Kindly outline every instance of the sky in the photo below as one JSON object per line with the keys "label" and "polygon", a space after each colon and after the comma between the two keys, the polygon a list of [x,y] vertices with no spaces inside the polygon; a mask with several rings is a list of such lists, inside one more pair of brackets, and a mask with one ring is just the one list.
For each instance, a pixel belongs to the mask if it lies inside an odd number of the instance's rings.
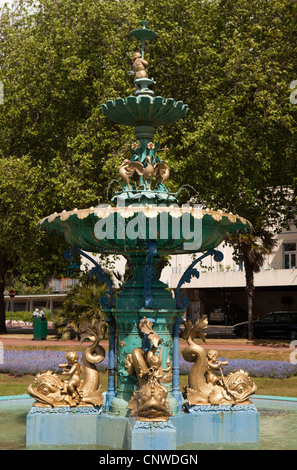
{"label": "sky", "polygon": [[12,0],[0,0],[0,7],[4,7],[2,6],[6,3],[11,4],[12,2]]}

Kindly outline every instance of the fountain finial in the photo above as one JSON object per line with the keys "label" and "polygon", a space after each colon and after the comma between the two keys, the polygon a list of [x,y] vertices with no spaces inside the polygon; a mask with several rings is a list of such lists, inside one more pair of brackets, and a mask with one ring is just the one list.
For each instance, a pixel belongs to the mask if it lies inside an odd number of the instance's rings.
{"label": "fountain finial", "polygon": [[152,40],[157,38],[157,33],[156,33],[152,30],[146,28],[146,26],[149,22],[143,19],[140,23],[142,24],[142,28],[134,30],[130,32],[130,36],[133,36],[138,39],[142,41],[142,52],[141,56],[143,60],[144,58],[144,54],[145,42],[148,40]]}
{"label": "fountain finial", "polygon": [[134,82],[136,86],[136,90],[135,95],[148,95],[152,96],[154,95],[153,91],[148,88],[155,83],[154,81],[148,77],[147,68],[149,64],[144,58],[145,42],[148,40],[156,39],[157,35],[154,31],[146,28],[148,21],[142,20],[140,23],[142,24],[142,28],[134,30],[130,32],[130,35],[142,41],[142,49],[141,53],[136,51],[133,55],[133,69],[135,73],[135,78]]}

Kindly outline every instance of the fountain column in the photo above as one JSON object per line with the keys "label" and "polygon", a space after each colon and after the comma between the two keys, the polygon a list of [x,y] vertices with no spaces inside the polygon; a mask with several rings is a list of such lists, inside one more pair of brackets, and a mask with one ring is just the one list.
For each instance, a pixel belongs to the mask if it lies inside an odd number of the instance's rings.
{"label": "fountain column", "polygon": [[109,341],[108,364],[108,389],[106,397],[106,405],[105,407],[106,411],[109,411],[111,401],[115,396],[115,341],[116,327],[114,318],[111,315],[105,319],[108,324],[109,330]]}
{"label": "fountain column", "polygon": [[[139,329],[140,320],[144,317],[151,319],[154,324],[154,330],[160,337],[162,341],[160,348],[162,352],[162,364],[164,369],[171,369],[173,365],[173,328],[176,320],[185,312],[175,307],[176,302],[164,283],[157,279],[154,269],[159,257],[154,259],[150,283],[153,304],[153,308],[144,308],[145,292],[145,282],[147,277],[146,264],[147,258],[145,252],[131,255],[131,261],[134,266],[134,276],[123,287],[116,300],[116,305],[112,312],[116,322],[117,336],[116,348],[117,354],[117,378],[116,395],[109,406],[110,413],[121,416],[129,416],[129,410],[127,406],[133,394],[137,389],[138,383],[136,375],[129,375],[125,366],[127,355],[132,353],[134,348],[143,348],[145,339]],[[173,415],[179,412],[178,402],[179,398],[176,390],[174,397],[172,393],[173,389],[172,374],[170,380],[164,384],[168,390],[168,397]]]}

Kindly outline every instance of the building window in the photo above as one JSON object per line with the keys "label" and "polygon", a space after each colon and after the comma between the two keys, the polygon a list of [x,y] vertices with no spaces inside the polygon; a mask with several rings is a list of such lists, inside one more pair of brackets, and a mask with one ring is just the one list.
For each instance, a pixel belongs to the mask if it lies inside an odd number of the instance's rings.
{"label": "building window", "polygon": [[284,250],[284,269],[296,268],[296,243],[285,243],[283,244]]}

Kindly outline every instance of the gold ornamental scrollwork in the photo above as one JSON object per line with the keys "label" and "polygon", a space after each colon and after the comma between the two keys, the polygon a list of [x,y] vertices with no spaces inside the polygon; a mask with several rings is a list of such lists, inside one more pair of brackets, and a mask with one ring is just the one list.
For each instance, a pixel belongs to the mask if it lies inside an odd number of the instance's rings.
{"label": "gold ornamental scrollwork", "polygon": [[157,333],[152,329],[152,324],[145,316],[140,322],[139,327],[142,333],[145,334],[151,343],[151,348],[147,352],[141,348],[134,348],[132,353],[127,354],[125,364],[126,370],[129,375],[136,374],[138,381],[138,390],[134,391],[133,395],[128,405],[130,412],[130,416],[137,420],[148,421],[168,421],[170,414],[170,407],[168,397],[168,389],[161,383],[167,383],[171,381],[172,377],[172,368],[169,357],[166,362],[167,368],[163,370],[161,354],[158,350],[161,343],[161,339]]}
{"label": "gold ornamental scrollwork", "polygon": [[214,350],[207,351],[196,343],[194,340],[199,337],[205,342],[205,332],[207,325],[207,319],[199,319],[194,323],[190,320],[184,323],[185,327],[183,338],[187,340],[188,345],[182,352],[183,356],[186,361],[194,363],[189,373],[188,382],[188,386],[184,388],[183,396],[188,401],[189,405],[197,405],[242,404],[250,404],[250,396],[256,392],[257,388],[256,384],[252,381],[247,372],[243,370],[235,370],[224,377],[223,370],[223,366],[228,364],[228,361],[218,361],[218,352]]}
{"label": "gold ornamental scrollwork", "polygon": [[37,401],[32,406],[45,407],[53,407],[68,406],[72,407],[83,406],[101,406],[103,402],[103,391],[101,387],[99,373],[95,365],[103,361],[105,357],[105,350],[98,342],[104,338],[104,328],[106,324],[103,320],[99,320],[93,323],[85,321],[80,324],[81,342],[88,340],[92,342],[91,346],[87,347],[83,353],[81,362],[80,364],[77,352],[71,352],[67,353],[66,358],[67,362],[58,366],[63,369],[62,376],[59,375],[50,370],[39,374],[35,378],[34,385],[30,384],[28,388],[29,395]]}
{"label": "gold ornamental scrollwork", "polygon": [[131,189],[131,184],[133,181],[135,185],[139,185],[139,177],[142,176],[145,189],[150,189],[151,181],[154,177],[155,179],[156,188],[163,187],[164,183],[168,180],[170,176],[170,172],[169,168],[165,162],[161,161],[158,162],[153,165],[151,162],[151,157],[147,155],[146,160],[146,167],[141,162],[137,161],[131,161],[125,158],[119,169],[119,175],[124,182],[127,186],[126,187]]}

